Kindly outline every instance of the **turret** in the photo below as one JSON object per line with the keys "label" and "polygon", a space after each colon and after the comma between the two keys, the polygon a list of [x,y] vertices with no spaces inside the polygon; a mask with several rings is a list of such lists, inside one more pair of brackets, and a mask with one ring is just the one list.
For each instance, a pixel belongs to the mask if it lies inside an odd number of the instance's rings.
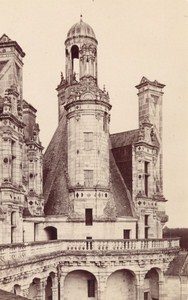
{"label": "turret", "polygon": [[57,89],[59,101],[59,118],[66,114],[67,121],[68,147],[68,167],[70,206],[71,207],[70,218],[82,218],[89,212],[94,219],[103,219],[108,218],[108,210],[112,211],[113,201],[110,186],[109,163],[109,133],[110,111],[111,107],[108,94],[105,89],[101,90],[97,84],[97,41],[93,29],[81,19],[78,23],[72,26],[68,33],[65,43],[66,66],[65,75],[65,79],[62,75],[60,84]]}

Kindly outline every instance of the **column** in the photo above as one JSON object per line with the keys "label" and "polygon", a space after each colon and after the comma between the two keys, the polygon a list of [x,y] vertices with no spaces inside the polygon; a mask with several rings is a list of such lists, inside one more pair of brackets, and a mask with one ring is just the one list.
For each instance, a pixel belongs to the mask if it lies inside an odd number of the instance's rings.
{"label": "column", "polygon": [[29,295],[29,285],[24,285],[22,286],[21,287],[21,296],[26,297],[26,299]]}
{"label": "column", "polygon": [[164,300],[165,298],[165,294],[166,296],[165,291],[165,284],[164,280],[159,280],[159,298],[160,300]]}
{"label": "column", "polygon": [[107,279],[108,275],[106,274],[101,274],[99,275],[98,286],[98,298],[96,299],[101,300],[105,300],[105,296],[106,288]]}
{"label": "column", "polygon": [[[65,287],[64,283],[66,275],[65,273],[61,273],[60,276],[60,300],[64,300],[65,291],[64,287]],[[55,300],[54,298],[53,300]]]}
{"label": "column", "polygon": [[37,300],[45,300],[45,292],[46,282],[47,284],[46,278],[42,278],[41,280],[40,278],[39,287],[39,291],[37,296]]}
{"label": "column", "polygon": [[58,277],[56,273],[54,278],[52,278],[52,300],[58,300]]}
{"label": "column", "polygon": [[136,277],[136,300],[144,300],[144,282],[145,274],[137,274]]}

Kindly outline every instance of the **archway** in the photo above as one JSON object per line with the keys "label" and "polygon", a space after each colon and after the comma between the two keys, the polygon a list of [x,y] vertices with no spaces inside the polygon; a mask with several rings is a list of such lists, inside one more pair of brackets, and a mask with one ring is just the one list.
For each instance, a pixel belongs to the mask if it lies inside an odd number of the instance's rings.
{"label": "archway", "polygon": [[40,279],[38,278],[34,278],[32,282],[29,287],[28,294],[28,298],[31,299],[37,299],[38,294],[40,291],[40,286],[39,288],[40,283]]}
{"label": "archway", "polygon": [[144,300],[159,300],[159,275],[157,269],[153,268],[150,270],[149,270],[145,276],[144,283]]}
{"label": "archway", "polygon": [[106,299],[111,300],[117,299],[119,300],[123,300],[127,299],[129,300],[136,299],[136,278],[134,273],[129,270],[125,269],[124,269],[113,272],[109,277],[108,276],[106,287]]}
{"label": "archway", "polygon": [[45,300],[52,300],[53,299],[52,296],[52,280],[51,276],[48,276],[46,285],[45,290]]}
{"label": "archway", "polygon": [[57,240],[57,228],[56,228],[52,226],[49,226],[45,228],[44,229],[46,233],[46,239],[49,240]]}
{"label": "archway", "polygon": [[78,82],[79,78],[79,71],[80,73],[79,66],[79,49],[77,45],[73,45],[71,49],[72,65],[72,78],[73,80],[74,76],[75,73],[75,78]]}
{"label": "archway", "polygon": [[97,294],[97,281],[94,275],[91,273],[87,271],[81,270],[71,271],[66,277],[65,280],[65,299],[68,300],[76,300],[78,299],[87,300],[93,299],[91,300],[96,300],[98,299]]}
{"label": "archway", "polygon": [[16,295],[20,295],[21,293],[21,286],[17,284],[15,284],[13,288],[13,293]]}

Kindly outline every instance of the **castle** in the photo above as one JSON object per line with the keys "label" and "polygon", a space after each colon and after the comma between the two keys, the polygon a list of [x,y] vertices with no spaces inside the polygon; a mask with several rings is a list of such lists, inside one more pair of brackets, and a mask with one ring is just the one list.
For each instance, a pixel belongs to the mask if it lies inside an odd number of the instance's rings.
{"label": "castle", "polygon": [[61,81],[57,87],[58,105],[58,126],[45,153],[39,138],[39,126],[36,122],[36,109],[23,98],[22,77],[24,52],[17,42],[12,40],[5,33],[0,39],[0,220],[1,224],[0,239],[0,288],[2,293],[15,295],[15,299],[60,300],[92,299],[101,300],[125,299],[136,300],[171,300],[188,299],[187,253],[180,254],[179,239],[163,239],[162,234],[163,227],[168,218],[165,212],[165,198],[163,194],[162,108],[164,84],[143,77],[137,86],[139,111],[139,129],[110,135],[109,130],[111,105],[109,96],[105,88],[101,90],[98,85],[97,62],[97,40],[93,29],[80,18],[79,22],[72,26],[68,32],[65,42],[65,77],[61,73]]}

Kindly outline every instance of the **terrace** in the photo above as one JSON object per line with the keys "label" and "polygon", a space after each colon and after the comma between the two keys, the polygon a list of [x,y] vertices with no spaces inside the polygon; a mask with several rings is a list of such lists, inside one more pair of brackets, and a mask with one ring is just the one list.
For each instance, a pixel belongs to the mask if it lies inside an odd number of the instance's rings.
{"label": "terrace", "polygon": [[59,254],[65,255],[65,254],[69,255],[73,254],[82,255],[86,253],[92,254],[109,253],[119,254],[134,253],[143,253],[148,251],[151,253],[169,251],[179,251],[179,238],[170,238],[168,239],[145,239],[113,240],[60,240],[46,241],[12,244],[0,245],[0,264],[2,265],[8,262],[10,263],[16,261],[23,261],[37,258],[37,256],[46,257]]}

